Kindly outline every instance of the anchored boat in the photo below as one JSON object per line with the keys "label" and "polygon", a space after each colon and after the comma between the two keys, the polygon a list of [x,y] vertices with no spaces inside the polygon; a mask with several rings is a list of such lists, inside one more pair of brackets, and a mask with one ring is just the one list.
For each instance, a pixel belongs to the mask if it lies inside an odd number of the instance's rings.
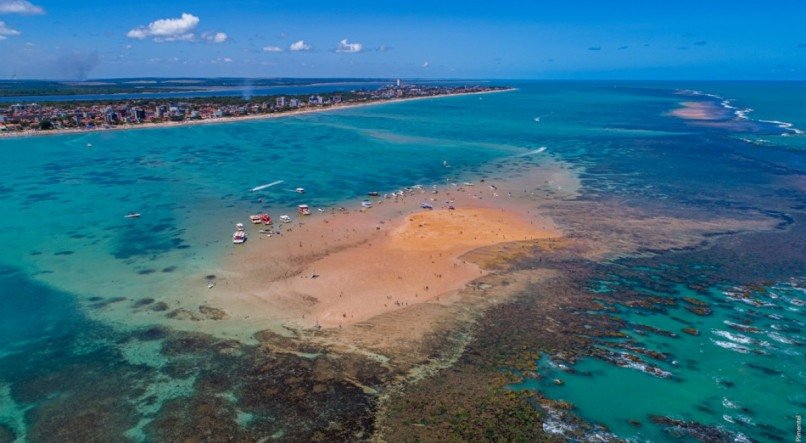
{"label": "anchored boat", "polygon": [[233,243],[236,244],[241,244],[245,242],[247,237],[242,223],[237,223],[236,226],[236,230],[233,234],[232,239],[233,237]]}
{"label": "anchored boat", "polygon": [[261,224],[268,225],[272,223],[272,220],[268,213],[262,213],[260,214],[252,215],[249,217],[251,222],[254,224]]}

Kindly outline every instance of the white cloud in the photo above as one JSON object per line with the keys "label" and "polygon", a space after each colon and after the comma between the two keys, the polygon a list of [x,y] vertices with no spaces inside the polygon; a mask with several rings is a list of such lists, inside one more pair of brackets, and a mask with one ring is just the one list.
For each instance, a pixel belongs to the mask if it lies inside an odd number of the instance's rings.
{"label": "white cloud", "polygon": [[263,51],[266,52],[281,52],[283,51],[281,47],[275,46],[269,45],[271,46],[267,46],[263,47]]}
{"label": "white cloud", "polygon": [[160,19],[152,22],[148,25],[132,29],[127,33],[127,37],[135,39],[142,40],[149,37],[153,37],[155,41],[191,41],[195,39],[194,30],[200,21],[198,17],[187,13],[183,13],[180,18],[172,19]]}
{"label": "white cloud", "polygon": [[427,68],[429,65],[429,63],[430,62],[426,61],[421,65],[423,69],[424,68]]}
{"label": "white cloud", "polygon": [[16,36],[21,34],[20,32],[7,26],[3,21],[0,21],[0,40],[5,40],[9,36]]}
{"label": "white cloud", "polygon": [[340,52],[353,53],[361,52],[363,47],[361,43],[348,43],[348,39],[344,39],[339,42],[338,48],[337,46],[336,52]]}
{"label": "white cloud", "polygon": [[33,15],[45,14],[44,9],[25,0],[0,0],[0,14],[10,14]]}
{"label": "white cloud", "polygon": [[222,32],[210,33],[206,32],[202,34],[202,38],[206,41],[212,43],[225,43],[228,39],[228,35]]}
{"label": "white cloud", "polygon": [[303,41],[304,40],[300,40],[293,43],[289,46],[289,50],[292,51],[308,51],[312,49],[312,47],[308,44]]}

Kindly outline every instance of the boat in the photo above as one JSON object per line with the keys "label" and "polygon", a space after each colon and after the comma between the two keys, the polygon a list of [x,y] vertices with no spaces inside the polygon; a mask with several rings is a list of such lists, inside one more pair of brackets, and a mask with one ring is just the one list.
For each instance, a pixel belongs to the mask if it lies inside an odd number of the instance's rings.
{"label": "boat", "polygon": [[124,216],[124,218],[134,219],[132,218],[139,218],[141,214],[139,213],[131,212]]}
{"label": "boat", "polygon": [[305,189],[301,187],[299,187],[295,189],[295,192],[300,193],[300,194],[305,193]]}
{"label": "boat", "polygon": [[302,215],[309,215],[311,214],[309,206],[305,204],[300,204],[302,205],[298,205],[298,213]]}
{"label": "boat", "polygon": [[87,143],[86,146],[89,148],[93,146],[91,143]]}
{"label": "boat", "polygon": [[368,200],[365,200],[361,202],[361,207],[364,208],[371,208],[372,206],[372,202]]}
{"label": "boat", "polygon": [[236,244],[241,244],[245,242],[246,240],[246,233],[244,230],[238,229],[233,234],[233,243]]}
{"label": "boat", "polygon": [[262,224],[266,225],[271,224],[271,217],[266,213],[260,213],[262,214],[250,215],[250,221],[254,224]]}
{"label": "boat", "polygon": [[286,223],[290,223],[292,220],[290,216],[286,215],[281,215],[279,218],[281,222]]}
{"label": "boat", "polygon": [[236,223],[236,230],[240,231],[244,231],[244,225],[241,223]]}
{"label": "boat", "polygon": [[379,192],[373,191],[372,192],[368,192],[367,195],[370,196],[379,196],[380,194]]}
{"label": "boat", "polygon": [[429,204],[424,202],[419,206],[424,209],[433,210],[433,206]]}

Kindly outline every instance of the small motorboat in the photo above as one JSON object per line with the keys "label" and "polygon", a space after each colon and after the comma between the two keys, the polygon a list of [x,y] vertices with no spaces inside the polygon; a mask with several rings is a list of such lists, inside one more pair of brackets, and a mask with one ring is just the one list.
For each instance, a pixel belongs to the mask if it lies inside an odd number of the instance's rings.
{"label": "small motorboat", "polygon": [[243,244],[246,240],[246,232],[242,230],[238,229],[240,230],[236,230],[233,234],[233,243],[236,244]]}
{"label": "small motorboat", "polygon": [[286,215],[281,215],[279,218],[281,222],[285,223],[289,223],[293,221],[292,220],[290,216]]}
{"label": "small motorboat", "polygon": [[251,222],[254,224],[262,224],[266,225],[271,224],[271,220],[270,216],[266,213],[262,213],[260,214],[252,215],[249,217]]}
{"label": "small motorboat", "polygon": [[372,192],[368,192],[367,195],[370,196],[379,196],[380,194],[379,192],[373,191]]}
{"label": "small motorboat", "polygon": [[93,146],[91,143],[87,143],[86,145],[89,149],[90,148]]}
{"label": "small motorboat", "polygon": [[433,210],[433,206],[430,204],[424,202],[419,206],[424,209]]}
{"label": "small motorboat", "polygon": [[305,193],[305,189],[301,187],[299,187],[295,189],[295,192],[302,194]]}
{"label": "small motorboat", "polygon": [[131,212],[124,216],[124,218],[125,218],[131,219],[138,218],[142,215],[139,213]]}
{"label": "small motorboat", "polygon": [[364,208],[371,208],[372,206],[372,202],[368,200],[365,200],[361,202],[361,207]]}
{"label": "small motorboat", "polygon": [[244,231],[244,225],[241,223],[236,223],[236,230],[239,231]]}
{"label": "small motorboat", "polygon": [[302,205],[298,205],[298,213],[301,215],[310,215],[311,213],[309,206],[305,204],[300,204]]}

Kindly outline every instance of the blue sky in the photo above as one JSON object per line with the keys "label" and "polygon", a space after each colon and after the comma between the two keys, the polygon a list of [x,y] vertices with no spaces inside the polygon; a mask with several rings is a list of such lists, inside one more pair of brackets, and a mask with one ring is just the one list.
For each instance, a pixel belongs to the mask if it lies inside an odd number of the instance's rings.
{"label": "blue sky", "polygon": [[348,0],[338,1],[176,0],[104,1],[0,0],[0,78],[33,78],[66,79],[152,76],[342,77],[604,79],[806,79],[806,0],[768,2],[733,0],[632,1],[620,0],[596,1],[422,1]]}

